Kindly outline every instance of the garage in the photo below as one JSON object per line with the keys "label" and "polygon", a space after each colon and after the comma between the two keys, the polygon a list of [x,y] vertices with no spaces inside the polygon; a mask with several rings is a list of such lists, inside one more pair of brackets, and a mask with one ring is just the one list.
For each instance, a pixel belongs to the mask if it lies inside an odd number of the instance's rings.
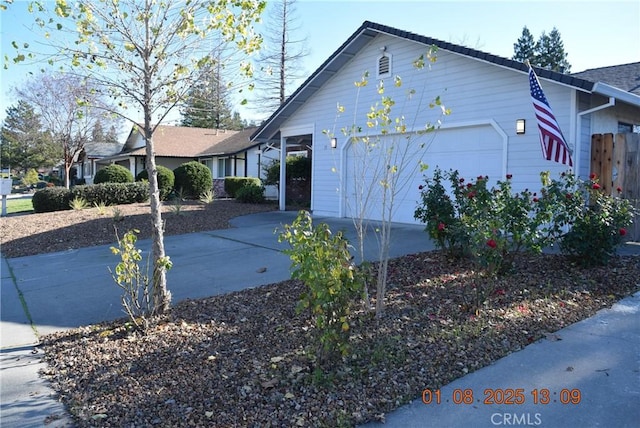
{"label": "garage", "polygon": [[[379,221],[384,200],[383,187],[384,173],[388,167],[404,165],[404,168],[398,168],[396,183],[397,194],[395,198],[392,221],[404,223],[417,223],[413,216],[419,196],[418,186],[423,183],[424,175],[431,176],[437,167],[444,171],[451,169],[457,169],[462,177],[474,178],[480,175],[489,175],[491,184],[504,175],[505,167],[506,136],[492,123],[445,126],[435,133],[413,138],[408,144],[405,136],[381,136],[370,138],[371,144],[367,146],[360,142],[350,143],[345,150],[343,182],[343,212],[346,217],[358,217],[362,211],[365,218]],[[421,161],[429,166],[423,173],[419,166]]]}

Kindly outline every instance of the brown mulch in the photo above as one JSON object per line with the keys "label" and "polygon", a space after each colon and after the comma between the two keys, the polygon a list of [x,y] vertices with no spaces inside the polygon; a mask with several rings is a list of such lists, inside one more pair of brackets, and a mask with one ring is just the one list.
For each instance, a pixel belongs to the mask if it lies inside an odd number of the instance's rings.
{"label": "brown mulch", "polygon": [[350,426],[372,420],[384,420],[384,414],[420,396],[423,388],[435,389],[539,340],[561,340],[556,330],[585,318],[640,289],[640,257],[632,256],[615,258],[610,266],[587,269],[579,267],[560,255],[519,256],[514,272],[498,279],[483,278],[468,261],[452,261],[438,251],[404,256],[390,262],[385,315],[377,319],[362,306],[352,315],[350,334],[351,354],[329,367],[320,368],[309,352],[314,330],[306,313],[297,314],[295,308],[303,285],[293,280],[204,299],[184,301],[175,305],[167,316],[157,318],[146,334],[132,330],[125,320],[80,328],[43,337],[43,347],[48,367],[43,371],[80,427],[215,426],[219,427]]}
{"label": "brown mulch", "polygon": [[[0,218],[0,250],[5,257],[12,258],[106,244],[116,243],[116,228],[120,235],[131,229],[139,229],[138,239],[151,238],[150,208],[148,203],[136,203],[136,204],[107,207],[103,210],[93,208],[45,213],[16,215]],[[259,204],[244,204],[231,200],[217,200],[210,204],[191,201],[182,202],[177,215],[175,203],[164,203],[162,209],[165,226],[165,236],[229,228],[229,220],[240,215],[276,210],[277,206],[271,203]]]}

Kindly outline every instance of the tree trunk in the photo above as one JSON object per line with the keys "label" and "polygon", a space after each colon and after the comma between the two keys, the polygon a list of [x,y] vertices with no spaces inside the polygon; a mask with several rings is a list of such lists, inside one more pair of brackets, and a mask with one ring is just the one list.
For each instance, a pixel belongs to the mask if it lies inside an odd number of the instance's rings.
{"label": "tree trunk", "polygon": [[145,118],[145,126],[144,133],[146,145],[146,167],[148,174],[150,197],[150,205],[152,228],[152,250],[153,264],[152,287],[153,314],[161,314],[169,311],[171,300],[171,295],[167,288],[166,274],[165,253],[163,237],[164,233],[164,224],[161,214],[161,203],[160,194],[157,177],[157,171],[150,119]]}

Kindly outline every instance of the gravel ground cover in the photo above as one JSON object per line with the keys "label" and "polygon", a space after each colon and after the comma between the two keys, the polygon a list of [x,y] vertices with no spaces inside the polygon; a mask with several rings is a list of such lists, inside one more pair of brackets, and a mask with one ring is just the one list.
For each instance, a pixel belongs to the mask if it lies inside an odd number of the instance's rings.
{"label": "gravel ground cover", "polygon": [[[48,366],[42,374],[49,379],[80,427],[215,426],[219,427],[350,426],[372,420],[384,420],[384,414],[417,397],[424,388],[435,389],[539,340],[563,340],[555,331],[587,317],[640,289],[640,257],[634,256],[617,257],[610,266],[588,269],[577,267],[560,255],[521,256],[513,273],[497,279],[483,278],[468,261],[451,260],[438,251],[404,256],[390,262],[387,308],[383,318],[375,318],[364,306],[354,313],[350,332],[351,354],[328,370],[319,371],[308,351],[312,329],[307,313],[296,314],[295,307],[304,285],[292,280],[230,294],[180,302],[166,316],[157,318],[145,335],[127,328],[124,320],[79,328],[44,337],[42,346]],[[96,221],[96,213],[57,212],[77,219],[38,234],[48,235],[48,243],[66,239],[58,233],[73,230],[73,224]],[[225,207],[225,214],[241,208],[230,201],[218,207],[193,207],[208,219],[208,210]],[[32,252],[18,248],[27,237],[14,235],[10,245],[12,255]],[[211,230],[214,225],[229,227],[215,215],[210,224],[190,223],[189,233],[197,226]],[[23,216],[23,231],[28,223],[42,223],[36,215]],[[113,233],[105,226],[106,241],[113,242]],[[2,219],[4,254],[5,250],[5,228],[7,219]],[[171,214],[167,214],[167,231],[171,230]],[[263,207],[240,206],[245,210]],[[86,244],[101,239],[96,235]]]}

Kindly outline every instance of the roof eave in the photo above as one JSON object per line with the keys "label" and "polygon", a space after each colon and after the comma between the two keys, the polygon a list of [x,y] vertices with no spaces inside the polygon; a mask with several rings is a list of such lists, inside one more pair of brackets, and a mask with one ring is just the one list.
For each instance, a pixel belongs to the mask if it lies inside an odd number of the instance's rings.
{"label": "roof eave", "polygon": [[592,93],[602,95],[608,97],[612,97],[623,102],[631,105],[640,107],[640,96],[634,94],[617,88],[609,85],[602,82],[596,82],[593,87]]}

